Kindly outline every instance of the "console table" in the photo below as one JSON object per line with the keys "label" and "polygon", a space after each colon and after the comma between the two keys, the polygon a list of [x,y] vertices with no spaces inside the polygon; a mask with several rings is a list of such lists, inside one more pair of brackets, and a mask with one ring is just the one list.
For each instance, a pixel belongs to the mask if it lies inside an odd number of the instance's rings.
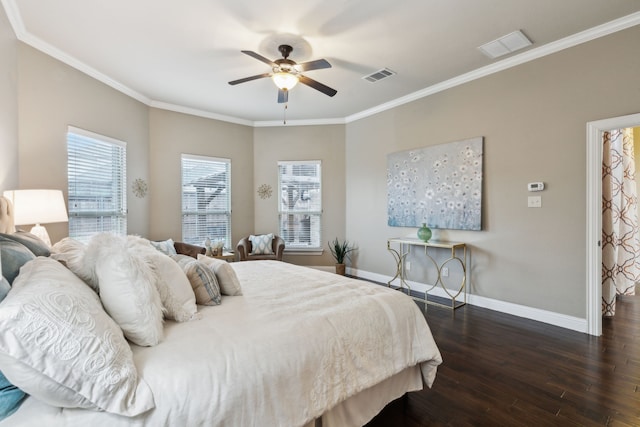
{"label": "console table", "polygon": [[[440,241],[435,240],[426,242],[416,238],[404,237],[400,238],[391,238],[387,240],[387,249],[394,257],[397,269],[395,275],[387,284],[390,288],[395,280],[399,280],[399,290],[404,291],[415,300],[430,304],[444,306],[452,309],[456,309],[466,304],[467,300],[466,283],[466,267],[467,251],[465,243]],[[405,264],[407,255],[411,252],[411,247],[424,247],[424,254],[427,259],[431,261],[437,272],[437,278],[434,284],[427,284],[428,288],[425,292],[425,297],[421,298],[411,295],[411,288],[406,281],[406,275]],[[442,280],[442,269],[451,263],[459,263],[462,269],[462,278],[458,289],[452,290],[446,288]],[[451,305],[441,303],[433,301],[428,301],[428,293],[437,286],[441,286],[444,291],[451,300]],[[432,251],[440,249],[450,250],[450,257],[439,264],[429,252],[430,248]],[[458,298],[462,295],[463,300],[459,302]],[[458,256],[460,251],[462,257]],[[397,249],[392,246],[396,245]]]}

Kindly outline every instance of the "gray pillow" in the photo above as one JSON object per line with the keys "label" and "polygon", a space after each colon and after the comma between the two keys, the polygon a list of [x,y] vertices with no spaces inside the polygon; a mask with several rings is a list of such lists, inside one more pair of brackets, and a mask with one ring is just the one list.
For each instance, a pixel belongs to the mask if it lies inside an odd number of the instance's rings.
{"label": "gray pillow", "polygon": [[0,236],[16,241],[21,244],[28,248],[31,252],[37,256],[42,256],[47,257],[51,255],[50,249],[46,243],[36,236],[28,232],[21,230],[19,230],[12,234],[8,234],[0,233]]}
{"label": "gray pillow", "polygon": [[0,236],[0,258],[2,261],[2,275],[11,285],[18,274],[21,267],[27,262],[36,258],[36,256],[24,245],[6,237]]}
{"label": "gray pillow", "polygon": [[[11,286],[7,280],[2,276],[0,280],[0,303],[5,298],[11,288]],[[1,391],[1,386],[0,389]]]}

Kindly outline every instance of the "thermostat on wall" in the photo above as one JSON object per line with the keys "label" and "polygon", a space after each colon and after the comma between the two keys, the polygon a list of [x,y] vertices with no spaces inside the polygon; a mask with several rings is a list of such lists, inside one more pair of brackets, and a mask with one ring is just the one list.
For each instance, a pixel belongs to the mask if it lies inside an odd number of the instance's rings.
{"label": "thermostat on wall", "polygon": [[528,191],[540,191],[544,190],[544,183],[542,182],[531,182],[533,183],[528,183]]}

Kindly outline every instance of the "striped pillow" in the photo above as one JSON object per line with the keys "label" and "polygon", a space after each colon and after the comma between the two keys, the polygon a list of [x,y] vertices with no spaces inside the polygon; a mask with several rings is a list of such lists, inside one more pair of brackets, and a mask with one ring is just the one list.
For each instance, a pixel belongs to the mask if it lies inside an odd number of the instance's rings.
{"label": "striped pillow", "polygon": [[182,268],[190,283],[196,298],[196,303],[200,305],[221,305],[221,298],[220,287],[214,272],[203,263],[187,256],[180,255],[172,257]]}

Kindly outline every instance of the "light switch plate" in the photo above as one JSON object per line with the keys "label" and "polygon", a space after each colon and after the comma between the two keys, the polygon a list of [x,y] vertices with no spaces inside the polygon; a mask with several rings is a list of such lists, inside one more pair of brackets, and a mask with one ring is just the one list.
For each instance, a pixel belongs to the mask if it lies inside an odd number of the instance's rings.
{"label": "light switch plate", "polygon": [[541,196],[529,196],[528,199],[528,207],[531,208],[541,208]]}

